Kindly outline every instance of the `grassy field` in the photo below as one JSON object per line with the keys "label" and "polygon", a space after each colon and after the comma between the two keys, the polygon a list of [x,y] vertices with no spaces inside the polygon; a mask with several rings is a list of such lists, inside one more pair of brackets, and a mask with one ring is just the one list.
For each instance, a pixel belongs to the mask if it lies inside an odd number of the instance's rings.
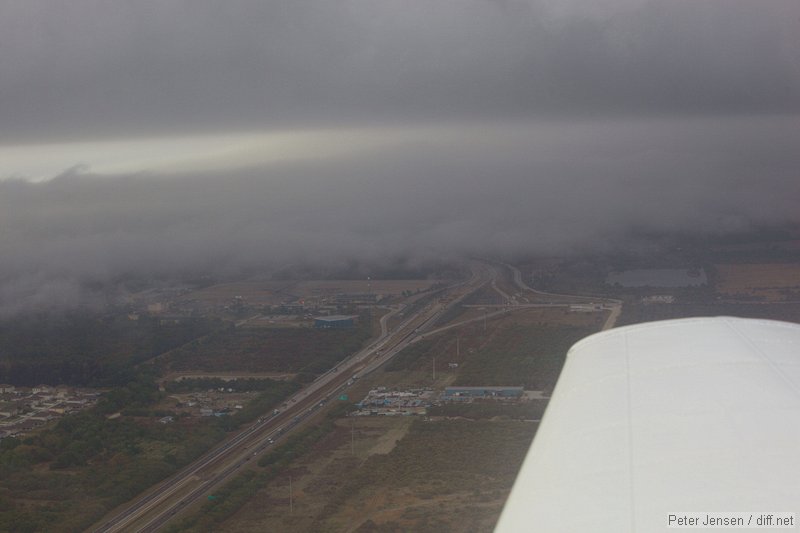
{"label": "grassy field", "polygon": [[469,353],[459,371],[454,384],[468,386],[496,385],[501,386],[522,386],[529,390],[552,390],[558,377],[568,349],[578,340],[595,331],[587,327],[569,326],[523,325],[513,324],[501,326],[492,332],[490,341],[473,353]]}

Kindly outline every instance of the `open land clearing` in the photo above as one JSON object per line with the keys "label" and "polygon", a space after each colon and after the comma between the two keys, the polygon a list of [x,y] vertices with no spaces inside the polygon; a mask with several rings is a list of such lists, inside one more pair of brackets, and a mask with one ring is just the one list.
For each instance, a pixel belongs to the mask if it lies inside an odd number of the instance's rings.
{"label": "open land clearing", "polygon": [[286,291],[292,288],[294,284],[290,282],[279,282],[265,281],[263,282],[234,282],[215,285],[191,291],[181,296],[180,300],[195,300],[210,304],[217,305],[228,303],[236,297],[245,297],[250,305],[276,305],[287,299]]}
{"label": "open land clearing", "polygon": [[718,292],[729,297],[754,298],[765,301],[800,300],[800,264],[792,263],[767,263],[763,264],[721,264],[715,265],[718,280],[716,286]]}

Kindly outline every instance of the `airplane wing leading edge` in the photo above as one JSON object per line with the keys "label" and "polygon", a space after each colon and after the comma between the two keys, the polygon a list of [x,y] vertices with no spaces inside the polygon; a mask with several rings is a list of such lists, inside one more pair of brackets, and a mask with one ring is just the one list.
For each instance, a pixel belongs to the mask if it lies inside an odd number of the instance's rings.
{"label": "airplane wing leading edge", "polygon": [[800,325],[764,320],[718,317],[663,321],[624,327],[592,335],[572,346],[547,410],[496,527],[496,533],[529,532],[640,532],[665,531],[687,513],[800,512]]}

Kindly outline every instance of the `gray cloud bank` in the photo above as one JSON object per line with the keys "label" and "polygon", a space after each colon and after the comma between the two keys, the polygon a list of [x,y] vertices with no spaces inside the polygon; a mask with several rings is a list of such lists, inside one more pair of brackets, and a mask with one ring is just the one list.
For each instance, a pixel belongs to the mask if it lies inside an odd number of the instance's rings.
{"label": "gray cloud bank", "polygon": [[417,260],[470,254],[557,253],[596,248],[625,237],[632,229],[659,231],[686,230],[701,234],[745,230],[757,224],[798,222],[800,141],[794,133],[796,118],[750,117],[640,120],[565,121],[506,125],[511,134],[496,144],[490,133],[471,142],[402,144],[393,148],[352,156],[247,169],[222,175],[160,176],[99,176],[78,169],[46,183],[0,181],[0,306],[6,313],[24,309],[92,302],[102,288],[127,276],[164,276],[210,273],[226,275],[248,269],[294,263],[332,264],[354,258],[368,262],[402,254]]}
{"label": "gray cloud bank", "polygon": [[271,125],[413,120],[422,118],[507,117],[554,115],[792,113],[800,109],[800,3],[795,0],[541,0],[404,0],[270,1],[254,0],[94,1],[19,0],[0,5],[0,134],[3,140],[143,135],[158,131],[203,131]]}
{"label": "gray cloud bank", "polygon": [[[0,3],[0,143],[6,145],[87,139],[284,129],[288,126],[335,129],[352,125],[384,128],[470,124],[471,134],[455,140],[407,142],[370,152],[228,172],[182,175],[101,176],[79,168],[49,182],[0,181],[0,309],[7,311],[102,301],[103,289],[128,276],[168,276],[209,272],[223,275],[289,263],[334,263],[357,257],[369,262],[400,254],[420,261],[443,256],[580,250],[621,239],[634,230],[724,232],[798,219],[800,140],[796,130],[800,104],[800,1],[788,0],[348,0],[327,1],[97,0],[14,0]],[[15,169],[0,168],[0,175],[19,175]]]}

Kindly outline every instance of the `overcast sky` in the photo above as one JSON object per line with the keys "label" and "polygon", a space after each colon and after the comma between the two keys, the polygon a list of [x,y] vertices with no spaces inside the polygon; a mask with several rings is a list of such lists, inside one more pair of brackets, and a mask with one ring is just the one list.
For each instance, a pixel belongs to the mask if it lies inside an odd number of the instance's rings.
{"label": "overcast sky", "polygon": [[86,285],[110,282],[122,275],[223,271],[304,260],[325,261],[409,254],[419,258],[470,253],[565,252],[612,241],[637,228],[721,233],[760,224],[799,221],[800,3],[795,0],[496,0],[178,1],[5,0],[0,2],[0,309],[24,308],[34,302],[79,301]]}

